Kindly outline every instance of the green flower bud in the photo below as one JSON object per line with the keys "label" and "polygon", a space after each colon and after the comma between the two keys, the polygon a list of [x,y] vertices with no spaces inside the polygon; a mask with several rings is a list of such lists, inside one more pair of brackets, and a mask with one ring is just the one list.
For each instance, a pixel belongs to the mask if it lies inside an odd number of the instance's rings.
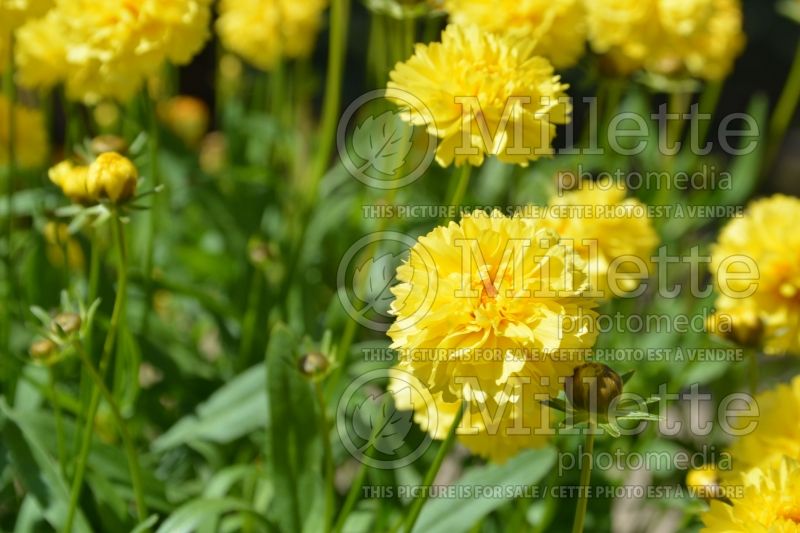
{"label": "green flower bud", "polygon": [[81,318],[78,314],[70,312],[65,312],[57,314],[53,321],[53,330],[57,333],[70,335],[78,331],[81,325]]}
{"label": "green flower bud", "polygon": [[37,361],[41,361],[47,359],[53,352],[56,348],[55,343],[49,339],[40,339],[33,342],[30,346],[29,351],[31,358]]}
{"label": "green flower bud", "polygon": [[301,372],[308,377],[317,377],[325,373],[329,367],[330,364],[328,359],[324,354],[317,352],[311,352],[302,356],[299,360],[298,365]]}

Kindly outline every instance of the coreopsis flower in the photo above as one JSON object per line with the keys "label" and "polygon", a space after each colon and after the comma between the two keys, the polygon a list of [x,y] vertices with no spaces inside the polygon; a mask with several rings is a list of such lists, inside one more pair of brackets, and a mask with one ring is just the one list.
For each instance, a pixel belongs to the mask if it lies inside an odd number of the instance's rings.
{"label": "coreopsis flower", "polygon": [[138,172],[134,164],[128,159],[115,152],[106,152],[101,154],[89,165],[87,177],[87,188],[89,195],[95,199],[106,198],[115,204],[132,198],[135,193],[138,179]]}
{"label": "coreopsis flower", "polygon": [[701,531],[705,533],[749,532],[756,533],[796,533],[800,531],[800,465],[797,461],[784,458],[776,466],[769,468],[756,468],[742,475],[737,482],[743,488],[741,497],[730,498],[731,503],[715,500],[710,502],[709,510],[702,515],[702,520],[705,526]]}
{"label": "coreopsis flower", "polygon": [[534,51],[551,61],[556,68],[567,68],[575,65],[585,52],[587,32],[585,9],[582,0],[505,0],[498,2],[490,0],[446,0],[445,6],[453,23],[461,25],[476,25],[483,30],[536,41]]}
{"label": "coreopsis flower", "polygon": [[87,185],[88,171],[88,166],[82,165],[75,165],[68,159],[57,164],[48,171],[49,179],[62,190],[63,194],[75,203],[82,204],[86,204],[91,202],[93,198],[89,193]]}
{"label": "coreopsis flower", "polygon": [[27,20],[33,18],[41,16],[49,9],[52,4],[52,0],[0,0],[0,40],[5,40],[10,32],[14,31]]}
{"label": "coreopsis flower", "polygon": [[589,41],[594,51],[605,56],[618,72],[627,73],[640,69],[661,75],[716,80],[726,77],[744,46],[740,0],[594,0],[587,3]]}
{"label": "coreopsis flower", "polygon": [[301,2],[290,0],[221,0],[219,7],[220,16],[216,24],[216,30],[224,46],[258,68],[270,71],[283,56],[292,59],[307,57],[313,50],[322,20],[322,14],[327,5],[327,0],[308,0]]}
{"label": "coreopsis flower", "polygon": [[56,5],[44,18],[32,21],[20,28],[16,58],[20,71],[20,81],[30,87],[49,86],[60,81],[65,81],[68,97],[94,104],[105,97],[127,102],[141,87],[145,79],[157,73],[165,62],[181,65],[187,63],[198,53],[209,36],[210,0],[144,0],[140,2],[129,2],[125,0],[106,0],[99,2],[87,0],[57,0]]}
{"label": "coreopsis flower", "polygon": [[19,104],[13,106],[13,112],[9,101],[5,95],[0,95],[0,166],[7,164],[8,160],[9,114],[14,112],[15,126],[14,138],[15,144],[15,160],[17,166],[27,168],[37,167],[45,163],[48,152],[48,139],[44,116],[40,110],[32,108]]}
{"label": "coreopsis flower", "polygon": [[800,353],[800,231],[800,199],[782,194],[752,202],[743,216],[732,220],[721,231],[717,242],[712,248],[710,267],[719,296],[714,304],[718,313],[735,316],[745,309],[755,314],[763,325],[762,340],[764,351],[769,354]]}
{"label": "coreopsis flower", "polygon": [[[417,44],[414,55],[405,62],[398,63],[390,74],[387,97],[403,108],[403,119],[415,125],[425,126],[430,133],[441,139],[436,151],[436,160],[443,166],[469,164],[475,166],[481,165],[486,155],[495,155],[499,160],[525,166],[531,161],[553,153],[551,144],[556,132],[556,125],[568,123],[571,107],[564,92],[568,87],[560,81],[549,61],[533,52],[533,39],[521,40],[485,32],[474,26],[449,25],[442,34],[441,42]],[[419,101],[424,110],[409,104],[409,98]]]}
{"label": "coreopsis flower", "polygon": [[[523,448],[542,446],[546,441],[547,410],[537,400],[559,394],[563,381],[583,359],[584,353],[596,340],[596,301],[583,295],[588,286],[587,266],[571,247],[538,220],[477,211],[419,238],[407,261],[396,270],[399,283],[391,290],[396,297],[390,308],[396,319],[388,332],[399,360],[390,386],[399,409],[415,409],[415,420],[436,439],[445,437],[462,402],[468,407],[458,433],[460,441],[475,453],[501,462]],[[411,375],[424,386],[433,402],[425,402],[397,392],[405,388],[402,375]]]}
{"label": "coreopsis flower", "polygon": [[609,179],[596,182],[586,182],[576,190],[561,193],[552,198],[548,206],[545,223],[565,239],[571,239],[575,249],[588,264],[591,288],[604,299],[634,292],[653,267],[652,254],[660,241],[648,214],[647,207],[634,198],[626,198],[625,186],[613,184]]}
{"label": "coreopsis flower", "polygon": [[732,459],[732,470],[721,472],[726,482],[730,482],[739,474],[756,467],[771,468],[778,465],[783,456],[800,460],[800,427],[796,422],[800,417],[800,375],[788,383],[778,385],[755,396],[755,402],[758,406],[759,416],[740,415],[735,418],[731,426],[738,430],[744,430],[757,423],[752,430],[734,440],[729,448]]}

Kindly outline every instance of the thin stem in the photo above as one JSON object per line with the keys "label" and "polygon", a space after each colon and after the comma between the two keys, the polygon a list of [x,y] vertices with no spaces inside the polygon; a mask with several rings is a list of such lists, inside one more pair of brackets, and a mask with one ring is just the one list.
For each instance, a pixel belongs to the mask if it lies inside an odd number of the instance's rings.
{"label": "thin stem", "polygon": [[[127,289],[127,255],[125,247],[124,229],[117,213],[113,217],[118,254],[117,288],[113,310],[100,361],[99,370],[99,375],[104,378],[110,363],[118,329],[123,316]],[[64,531],[71,532],[77,508],[91,444],[95,418],[99,406],[100,394],[98,387],[94,386],[92,390],[80,447],[70,493],[70,499]]]}
{"label": "thin stem", "polygon": [[332,154],[338,120],[342,88],[342,82],[346,51],[348,18],[350,7],[350,0],[332,0],[331,5],[331,24],[329,46],[328,64],[320,130],[320,141],[312,168],[311,180],[307,198],[311,203],[315,200],[320,181],[326,170]]}
{"label": "thin stem", "polygon": [[[152,282],[152,274],[154,258],[155,236],[159,226],[159,220],[160,208],[159,195],[155,194],[153,198],[149,216],[149,224],[146,239],[145,253],[143,271],[145,279],[145,292],[141,332],[146,335],[149,325],[152,293],[153,289]],[[147,94],[149,127],[148,152],[150,178],[153,188],[159,187],[161,183],[160,175],[158,169],[159,138],[157,112],[155,95]]]}
{"label": "thin stem", "polygon": [[319,429],[321,436],[323,447],[324,481],[325,501],[324,522],[324,529],[328,532],[332,518],[334,509],[334,494],[333,490],[334,476],[334,471],[332,453],[330,442],[330,432],[328,423],[326,403],[324,395],[324,391],[321,384],[318,380],[314,385],[319,411]]}
{"label": "thin stem", "polygon": [[798,42],[793,63],[790,69],[788,77],[772,115],[769,128],[768,145],[768,154],[764,162],[764,170],[769,170],[773,163],[778,153],[786,132],[800,100],[800,42]]}
{"label": "thin stem", "polygon": [[429,496],[429,489],[432,485],[445,457],[454,443],[456,434],[464,413],[468,406],[464,402],[457,412],[446,438],[438,450],[433,462],[427,472],[422,483],[422,490],[413,501],[407,518],[405,522],[405,529],[406,533],[411,533],[423,507]]}
{"label": "thin stem", "polygon": [[590,485],[590,480],[593,461],[594,429],[591,426],[586,429],[584,456],[588,456],[590,460],[582,462],[580,477],[580,492],[573,525],[572,533],[582,533],[583,531],[588,499],[588,493]]}
{"label": "thin stem", "polygon": [[14,60],[14,41],[13,32],[9,32],[7,66],[4,79],[4,89],[8,102],[7,170],[5,183],[6,209],[5,231],[6,243],[5,266],[6,286],[4,292],[6,301],[4,303],[3,338],[5,353],[10,353],[10,343],[11,303],[14,299],[15,286],[13,273],[14,265],[12,254],[13,220],[13,205],[14,179],[16,172],[16,149],[15,145],[16,129],[16,88],[14,80],[15,65]]}
{"label": "thin stem", "polygon": [[240,361],[244,368],[247,366],[251,355],[255,336],[255,331],[258,319],[258,313],[261,302],[262,287],[264,274],[258,267],[254,267],[253,274],[249,286],[249,291],[246,311],[242,323],[242,331],[240,349]]}
{"label": "thin stem", "polygon": [[142,523],[147,517],[147,511],[145,502],[140,463],[137,452],[126,426],[125,421],[113,396],[105,384],[100,374],[94,366],[84,348],[79,342],[72,343],[92,380],[94,385],[109,405],[120,434],[128,461],[138,521]]}
{"label": "thin stem", "polygon": [[[472,167],[470,164],[466,163],[459,169],[457,184],[446,206],[451,206],[457,209],[460,207],[465,195],[470,179]],[[446,224],[448,220],[443,220],[442,223]]]}
{"label": "thin stem", "polygon": [[55,422],[56,432],[57,451],[59,464],[63,473],[65,471],[66,459],[65,443],[61,410],[56,390],[56,385],[55,372],[52,366],[48,366],[48,391],[52,404]]}

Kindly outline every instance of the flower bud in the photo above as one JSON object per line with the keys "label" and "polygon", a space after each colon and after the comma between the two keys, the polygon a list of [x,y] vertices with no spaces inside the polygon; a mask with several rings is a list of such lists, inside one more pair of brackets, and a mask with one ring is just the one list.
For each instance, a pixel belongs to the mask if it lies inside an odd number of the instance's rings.
{"label": "flower bud", "polygon": [[575,409],[597,413],[606,414],[612,401],[621,394],[623,387],[622,378],[613,370],[604,364],[593,362],[587,362],[575,368],[572,376],[567,378],[565,385],[565,394],[572,405]]}
{"label": "flower bud", "polygon": [[62,190],[63,194],[73,202],[83,204],[89,203],[92,199],[92,195],[88,192],[88,167],[80,165],[75,165],[69,161],[63,161],[48,170],[48,175],[50,180]]}
{"label": "flower bud", "polygon": [[311,352],[302,356],[299,360],[298,365],[301,373],[309,377],[316,377],[324,373],[329,367],[329,363],[328,359],[324,354],[317,352]]}
{"label": "flower bud", "polygon": [[686,477],[686,485],[692,492],[696,496],[708,499],[718,498],[721,493],[720,484],[720,480],[717,469],[714,465],[706,465],[702,467],[690,470]]}
{"label": "flower bud", "polygon": [[706,328],[709,333],[746,347],[754,347],[760,345],[764,332],[764,323],[754,310],[742,307],[739,307],[724,311],[719,311],[707,318]]}
{"label": "flower bud", "polygon": [[55,343],[49,339],[39,339],[32,343],[29,349],[29,353],[32,359],[39,361],[46,359],[51,355],[56,348]]}
{"label": "flower bud", "polygon": [[96,198],[107,198],[116,203],[122,202],[131,198],[135,193],[138,177],[138,172],[134,164],[128,159],[115,152],[101,153],[89,167],[87,179],[87,188],[90,195]]}
{"label": "flower bud", "polygon": [[81,318],[77,313],[67,312],[61,312],[53,320],[53,328],[55,332],[70,335],[78,331],[81,325]]}
{"label": "flower bud", "polygon": [[197,145],[208,129],[209,121],[209,113],[207,105],[201,100],[192,96],[178,95],[159,105],[159,114],[161,118],[175,135],[179,137],[186,145],[193,147]]}

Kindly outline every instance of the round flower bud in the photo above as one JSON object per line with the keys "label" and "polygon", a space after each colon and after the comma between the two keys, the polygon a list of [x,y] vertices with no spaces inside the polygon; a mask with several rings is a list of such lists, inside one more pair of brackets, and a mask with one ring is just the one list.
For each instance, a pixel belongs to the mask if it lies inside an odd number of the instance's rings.
{"label": "round flower bud", "polygon": [[48,175],[50,180],[61,189],[64,195],[74,202],[83,204],[88,203],[93,199],[88,190],[87,184],[88,178],[88,167],[76,165],[69,161],[63,161],[48,170]]}
{"label": "round flower bud", "polygon": [[198,98],[182,95],[178,95],[159,105],[159,113],[160,117],[172,131],[176,135],[187,145],[193,147],[197,145],[208,129],[209,121],[209,111],[207,105]]}
{"label": "round flower bud", "polygon": [[706,465],[702,467],[690,470],[686,477],[686,486],[691,490],[693,495],[708,499],[718,498],[721,492],[720,487],[720,480],[717,469],[714,465]]}
{"label": "round flower bud", "polygon": [[89,167],[87,182],[87,188],[91,196],[98,198],[107,198],[116,204],[132,198],[135,192],[138,178],[138,172],[135,166],[130,160],[115,152],[101,153]]}
{"label": "round flower bud", "polygon": [[56,348],[55,343],[49,339],[40,339],[33,342],[29,348],[29,352],[32,359],[37,360],[44,360],[50,356]]}
{"label": "round flower bud", "polygon": [[567,378],[565,385],[565,392],[568,399],[575,409],[597,413],[605,414],[613,400],[621,394],[623,387],[622,378],[613,370],[604,364],[592,362],[588,362],[576,367],[572,376]]}
{"label": "round flower bud", "polygon": [[324,373],[329,367],[329,363],[328,359],[324,354],[317,352],[311,352],[304,355],[300,358],[298,363],[300,371],[305,375],[309,377],[316,377]]}
{"label": "round flower bud", "polygon": [[65,312],[57,314],[53,321],[53,328],[55,332],[69,335],[78,331],[81,325],[81,319],[78,314],[70,312]]}
{"label": "round flower bud", "polygon": [[741,346],[754,347],[761,344],[764,331],[764,323],[754,310],[740,307],[718,312],[708,317],[706,324],[706,328],[709,333],[728,340]]}

